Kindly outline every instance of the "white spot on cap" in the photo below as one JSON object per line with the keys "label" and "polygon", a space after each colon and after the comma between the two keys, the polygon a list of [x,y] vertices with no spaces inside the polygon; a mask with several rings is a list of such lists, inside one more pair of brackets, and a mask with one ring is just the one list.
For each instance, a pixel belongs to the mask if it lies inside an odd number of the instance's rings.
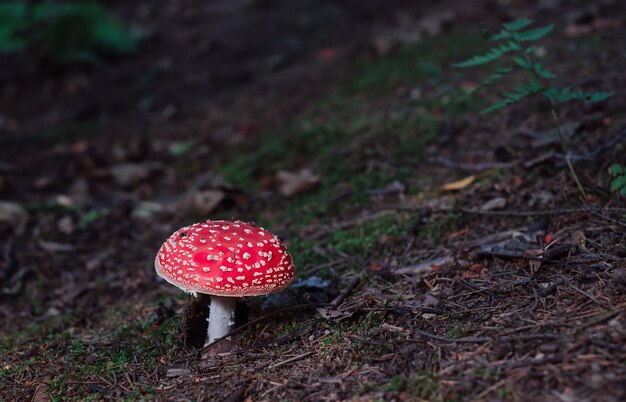
{"label": "white spot on cap", "polygon": [[252,256],[249,254],[250,253],[244,252],[243,257],[243,258],[247,260],[248,259]]}
{"label": "white spot on cap", "polygon": [[205,272],[209,272],[210,271],[210,267],[204,267],[201,269]]}

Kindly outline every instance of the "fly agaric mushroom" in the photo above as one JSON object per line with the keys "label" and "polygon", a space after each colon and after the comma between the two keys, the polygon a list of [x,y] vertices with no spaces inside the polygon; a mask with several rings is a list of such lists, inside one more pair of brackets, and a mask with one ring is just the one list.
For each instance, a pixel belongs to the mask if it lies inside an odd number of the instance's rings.
{"label": "fly agaric mushroom", "polygon": [[234,325],[234,315],[237,298],[244,296],[253,296],[266,294],[281,290],[289,286],[294,276],[294,264],[286,248],[277,237],[264,229],[241,221],[209,221],[182,228],[170,236],[161,247],[155,259],[155,268],[159,276],[186,292],[194,294],[201,293],[211,295],[209,322],[207,334],[209,343],[228,334]]}

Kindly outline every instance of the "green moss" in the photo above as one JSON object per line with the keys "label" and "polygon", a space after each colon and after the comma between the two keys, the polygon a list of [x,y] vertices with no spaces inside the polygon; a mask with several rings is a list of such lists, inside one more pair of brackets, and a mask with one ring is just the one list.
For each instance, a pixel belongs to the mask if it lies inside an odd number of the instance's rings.
{"label": "green moss", "polygon": [[332,231],[322,238],[312,241],[306,239],[299,235],[292,237],[287,245],[293,257],[296,267],[310,267],[326,263],[335,257],[331,254],[321,254],[315,251],[318,248],[331,249],[360,258],[364,258],[377,252],[386,253],[381,242],[384,235],[394,238],[401,238],[407,236],[407,225],[402,214],[382,215],[378,218],[353,227]]}
{"label": "green moss", "polygon": [[[101,399],[102,395],[86,386],[89,382],[100,383],[102,378],[111,379],[115,376],[128,372],[132,365],[139,364],[141,369],[149,372],[155,370],[159,364],[159,359],[171,360],[181,350],[180,331],[180,320],[178,316],[167,319],[159,325],[154,325],[152,318],[141,320],[136,319],[136,309],[124,305],[118,308],[103,312],[101,324],[97,333],[89,332],[78,335],[72,317],[56,318],[43,323],[35,324],[0,339],[0,377],[9,384],[17,381],[25,370],[56,362],[67,368],[61,372],[51,373],[48,380],[48,391],[53,400],[67,400],[70,395],[80,395],[81,400],[92,398]],[[148,392],[154,392],[154,388],[137,385],[136,389],[130,390],[138,397]],[[31,357],[25,360],[16,359],[16,356],[22,356],[26,350]],[[84,339],[97,339],[88,341]]]}
{"label": "green moss", "polygon": [[414,374],[409,376],[401,375],[397,375],[391,378],[386,388],[387,391],[397,393],[404,392],[408,393],[411,397],[426,400],[435,400],[437,396],[437,390],[438,382],[436,373],[428,371],[419,371]]}
{"label": "green moss", "polygon": [[459,322],[455,322],[451,328],[450,327],[447,334],[449,338],[459,338],[463,337],[465,331],[461,323]]}
{"label": "green moss", "polygon": [[357,69],[359,73],[353,84],[353,90],[379,90],[402,85],[414,85],[418,82],[426,80],[442,80],[444,76],[443,72],[452,57],[461,59],[470,54],[481,46],[482,40],[478,35],[474,36],[456,33],[451,33],[403,47],[397,51],[386,57],[372,61],[364,60],[357,62]]}

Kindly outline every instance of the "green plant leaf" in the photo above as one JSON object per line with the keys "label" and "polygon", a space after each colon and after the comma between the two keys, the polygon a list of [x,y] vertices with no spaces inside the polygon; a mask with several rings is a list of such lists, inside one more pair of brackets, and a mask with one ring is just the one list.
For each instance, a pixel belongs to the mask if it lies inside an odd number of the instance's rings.
{"label": "green plant leaf", "polygon": [[497,41],[507,39],[509,39],[513,37],[512,33],[508,31],[504,30],[502,30],[497,34],[492,36],[490,40],[493,41]]}
{"label": "green plant leaf", "polygon": [[533,65],[524,59],[518,56],[516,56],[512,58],[516,64],[525,70],[530,71],[533,69]]}
{"label": "green plant leaf", "polygon": [[512,67],[505,67],[497,69],[495,73],[490,76],[482,82],[470,92],[472,94],[492,85],[499,80],[504,76],[509,73],[515,69]]}
{"label": "green plant leaf", "polygon": [[503,24],[504,29],[505,29],[509,31],[515,31],[526,28],[534,22],[533,20],[523,17],[511,22]]}
{"label": "green plant leaf", "polygon": [[586,98],[592,102],[594,103],[606,100],[607,99],[614,95],[614,92],[606,92],[600,91],[598,92],[586,93]]}
{"label": "green plant leaf", "polygon": [[496,102],[490,106],[484,109],[479,113],[484,114],[488,114],[493,112],[504,108],[513,103],[515,103],[515,101],[508,99],[501,99]]}
{"label": "green plant leaf", "polygon": [[558,88],[552,86],[543,92],[543,95],[550,100],[561,103],[573,100],[588,100],[595,103],[605,100],[614,94],[611,92],[586,92],[581,89],[573,90],[569,86],[559,90]]}
{"label": "green plant leaf", "polygon": [[622,166],[618,164],[613,164],[610,169],[612,175],[617,176],[615,175],[626,174],[626,166]]}
{"label": "green plant leaf", "polygon": [[519,32],[515,32],[511,35],[516,38],[519,42],[528,41],[534,41],[539,39],[545,36],[551,32],[554,28],[554,24],[549,24],[549,25],[542,27],[530,30]]}
{"label": "green plant leaf", "polygon": [[486,53],[482,55],[476,55],[464,61],[452,65],[458,68],[464,68],[476,66],[486,64],[495,60],[501,57],[505,54],[520,49],[520,47],[514,42],[510,41],[510,42],[498,46],[491,49]]}
{"label": "green plant leaf", "polygon": [[617,191],[625,187],[626,187],[626,175],[616,177],[611,183],[610,188],[611,191]]}
{"label": "green plant leaf", "polygon": [[31,45],[42,43],[42,48],[52,58],[58,61],[81,60],[98,61],[97,55],[104,53],[112,54],[129,53],[136,50],[137,36],[126,30],[104,6],[96,2],[69,2],[65,3],[47,2],[35,2],[31,4],[16,2],[0,3],[0,52],[12,52],[23,49]]}
{"label": "green plant leaf", "polygon": [[556,76],[556,75],[549,71],[545,70],[541,64],[542,63],[535,63],[533,66],[535,73],[539,76],[543,78],[549,79],[557,77]]}
{"label": "green plant leaf", "polygon": [[543,85],[538,81],[534,79],[529,79],[524,83],[520,84],[513,89],[513,91],[502,93],[503,99],[501,99],[489,107],[480,112],[482,114],[487,114],[518,102],[533,94],[542,92],[544,89]]}

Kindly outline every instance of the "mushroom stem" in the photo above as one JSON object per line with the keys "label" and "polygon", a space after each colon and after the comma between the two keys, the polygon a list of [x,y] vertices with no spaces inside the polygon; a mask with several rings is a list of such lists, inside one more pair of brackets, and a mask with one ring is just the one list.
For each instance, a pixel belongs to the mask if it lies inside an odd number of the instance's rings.
{"label": "mushroom stem", "polygon": [[210,307],[210,314],[208,319],[209,323],[207,333],[208,344],[213,343],[216,339],[224,337],[233,329],[235,322],[235,312],[237,297],[212,296]]}

